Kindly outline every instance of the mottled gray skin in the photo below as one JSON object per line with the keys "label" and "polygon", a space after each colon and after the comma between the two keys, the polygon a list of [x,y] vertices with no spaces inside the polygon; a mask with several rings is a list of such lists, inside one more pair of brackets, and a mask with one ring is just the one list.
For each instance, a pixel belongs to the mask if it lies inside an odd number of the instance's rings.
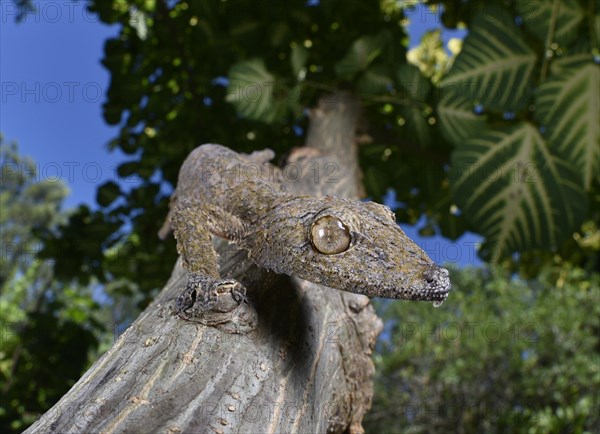
{"label": "mottled gray skin", "polygon": [[[172,199],[170,224],[174,231],[180,253],[187,269],[191,272],[188,285],[177,301],[179,314],[198,316],[208,310],[228,309],[232,298],[239,303],[244,299],[245,290],[240,283],[230,279],[221,279],[218,272],[217,255],[212,244],[211,233],[230,240],[248,251],[249,258],[262,268],[300,278],[341,290],[377,297],[412,300],[432,301],[437,306],[445,300],[451,287],[447,270],[434,264],[420,248],[399,228],[391,209],[373,202],[363,202],[333,197],[294,196],[286,191],[286,185],[278,168],[268,163],[274,154],[268,150],[242,155],[220,145],[206,144],[197,148],[188,156],[180,171],[176,193]],[[337,217],[349,228],[351,240],[349,248],[340,254],[323,255],[314,247],[310,237],[311,227],[314,221],[325,215]],[[230,294],[221,302],[220,294]]]}

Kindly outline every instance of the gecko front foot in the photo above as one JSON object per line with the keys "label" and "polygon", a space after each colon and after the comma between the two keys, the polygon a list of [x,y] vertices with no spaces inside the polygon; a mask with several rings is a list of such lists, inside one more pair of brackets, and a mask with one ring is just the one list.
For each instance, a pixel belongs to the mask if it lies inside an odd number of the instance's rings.
{"label": "gecko front foot", "polygon": [[205,325],[212,326],[229,333],[244,334],[249,333],[255,329],[258,323],[257,313],[253,306],[247,302],[245,287],[238,281],[231,279],[216,280],[203,274],[191,273],[184,292],[176,299],[176,313],[183,319],[193,322],[197,322]]}
{"label": "gecko front foot", "polygon": [[184,319],[188,320],[193,317],[201,317],[205,313],[211,311],[217,313],[227,313],[233,310],[246,300],[246,289],[242,284],[233,279],[226,279],[216,280],[208,276],[202,274],[192,273],[189,277],[185,290],[178,297],[176,301],[176,306],[177,314]]}

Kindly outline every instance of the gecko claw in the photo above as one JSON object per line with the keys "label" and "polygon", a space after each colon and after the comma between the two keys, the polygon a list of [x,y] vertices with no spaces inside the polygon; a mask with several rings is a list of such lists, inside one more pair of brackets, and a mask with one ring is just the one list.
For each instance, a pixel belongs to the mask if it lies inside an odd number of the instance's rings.
{"label": "gecko claw", "polygon": [[225,279],[214,282],[214,293],[216,294],[215,303],[211,306],[211,310],[222,312],[230,312],[241,304],[246,298],[246,289],[239,281],[232,279]]}

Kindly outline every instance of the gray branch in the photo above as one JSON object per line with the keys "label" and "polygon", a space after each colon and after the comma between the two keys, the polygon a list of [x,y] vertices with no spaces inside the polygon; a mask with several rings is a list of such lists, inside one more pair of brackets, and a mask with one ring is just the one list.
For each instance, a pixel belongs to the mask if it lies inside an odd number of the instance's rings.
{"label": "gray branch", "polygon": [[[298,279],[266,272],[255,267],[241,251],[223,241],[215,240],[220,256],[220,273],[240,280],[249,290],[249,304],[235,313],[258,324],[252,331],[228,329],[227,324],[216,327],[185,321],[173,314],[173,301],[187,281],[179,260],[170,279],[156,299],[118,339],[110,350],[99,359],[59,402],[25,432],[30,433],[124,433],[187,432],[191,433],[284,432],[363,432],[361,421],[371,402],[373,365],[370,355],[382,324],[365,296],[335,290]],[[297,178],[290,188],[300,193],[329,194],[357,198],[361,190],[354,132],[358,115],[358,103],[346,93],[325,98],[312,110],[306,148],[294,149],[288,161],[304,169],[318,167],[321,172],[302,171],[301,183]]]}

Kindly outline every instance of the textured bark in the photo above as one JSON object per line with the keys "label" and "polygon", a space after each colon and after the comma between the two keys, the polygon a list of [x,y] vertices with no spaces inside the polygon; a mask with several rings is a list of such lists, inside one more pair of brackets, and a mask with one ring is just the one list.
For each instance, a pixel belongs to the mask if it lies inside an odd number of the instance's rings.
{"label": "textured bark", "polygon": [[[246,254],[221,241],[216,241],[220,254],[221,276],[235,277],[248,288],[250,302],[243,314],[256,316],[258,326],[251,331],[228,329],[226,324],[215,327],[184,321],[173,313],[173,303],[186,281],[186,274],[178,262],[169,281],[156,299],[58,403],[25,432],[126,432],[135,433],[174,432],[256,433],[277,432],[362,432],[361,420],[371,403],[373,366],[371,353],[382,324],[365,296],[342,292],[308,282],[259,270],[246,258]],[[354,130],[358,116],[358,105],[349,95],[341,94],[322,100],[312,112],[307,144],[312,147],[293,150],[289,162],[301,168],[302,180],[289,183],[298,193],[329,194],[357,198],[361,191]],[[320,170],[316,174],[314,170],[316,161]]]}

